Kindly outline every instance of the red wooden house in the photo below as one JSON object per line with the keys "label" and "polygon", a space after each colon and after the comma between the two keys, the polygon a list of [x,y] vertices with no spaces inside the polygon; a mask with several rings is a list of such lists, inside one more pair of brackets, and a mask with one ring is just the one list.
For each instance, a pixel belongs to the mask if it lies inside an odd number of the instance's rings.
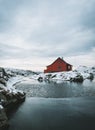
{"label": "red wooden house", "polygon": [[47,69],[44,70],[44,73],[50,73],[55,72],[68,71],[72,70],[72,65],[71,65],[66,62],[61,58],[60,57],[56,59],[52,64],[47,66]]}

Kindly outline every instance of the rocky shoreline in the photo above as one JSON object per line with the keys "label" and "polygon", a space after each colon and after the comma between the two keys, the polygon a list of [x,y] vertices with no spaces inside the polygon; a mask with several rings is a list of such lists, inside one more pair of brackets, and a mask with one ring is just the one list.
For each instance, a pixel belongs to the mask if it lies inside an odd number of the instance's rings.
{"label": "rocky shoreline", "polygon": [[29,80],[33,79],[37,80],[41,82],[59,82],[59,83],[62,82],[82,82],[87,79],[92,80],[95,78],[95,67],[87,67],[85,66],[81,67],[81,66],[75,70],[67,72],[52,73],[48,73],[44,74],[45,73],[38,73],[40,74],[30,71],[19,70],[13,69],[8,69],[0,68],[0,128],[5,128],[9,126],[8,119],[7,115],[6,114],[7,111],[10,111],[17,106],[22,102],[25,101],[26,95],[25,93],[19,90],[15,89],[15,85],[20,82],[26,80],[26,78],[31,79]]}
{"label": "rocky shoreline", "polygon": [[18,105],[22,102],[25,101],[26,94],[23,92],[21,92],[17,90],[14,88],[8,88],[7,84],[8,80],[12,77],[8,74],[7,74],[3,68],[0,68],[0,128],[5,129],[3,128],[9,127],[8,118],[6,114],[6,112],[14,107]]}
{"label": "rocky shoreline", "polygon": [[50,82],[51,81],[55,82],[60,81],[64,82],[65,81],[74,82],[78,82],[76,83],[81,82],[81,83],[86,79],[93,80],[95,76],[95,67],[89,67],[83,66],[79,66],[79,67],[72,71],[61,72],[49,73],[42,73],[37,76],[37,80],[41,82],[46,81],[46,82],[49,81]]}

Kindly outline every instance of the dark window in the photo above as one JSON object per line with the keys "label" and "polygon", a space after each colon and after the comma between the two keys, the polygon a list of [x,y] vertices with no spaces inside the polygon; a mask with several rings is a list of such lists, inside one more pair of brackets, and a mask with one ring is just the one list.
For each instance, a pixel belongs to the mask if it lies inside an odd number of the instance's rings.
{"label": "dark window", "polygon": [[71,68],[69,64],[68,66],[68,70],[72,69]]}

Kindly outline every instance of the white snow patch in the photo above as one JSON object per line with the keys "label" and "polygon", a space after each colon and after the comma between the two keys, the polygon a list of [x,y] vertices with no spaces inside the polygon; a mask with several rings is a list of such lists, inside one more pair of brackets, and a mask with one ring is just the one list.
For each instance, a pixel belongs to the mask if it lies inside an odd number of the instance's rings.
{"label": "white snow patch", "polygon": [[52,80],[57,81],[59,80],[59,82],[62,81],[70,81],[71,78],[74,78],[79,75],[83,77],[84,80],[88,78],[89,78],[91,73],[94,75],[95,75],[95,67],[88,67],[84,66],[80,66],[75,69],[75,70],[67,72],[63,72],[49,73],[44,73],[46,74],[42,73],[35,77],[35,79],[39,79],[37,78],[42,77],[43,79],[44,80],[50,78],[48,79],[54,81]]}
{"label": "white snow patch", "polygon": [[16,89],[15,88],[15,84],[24,80],[26,80],[26,78],[22,76],[15,76],[17,77],[12,77],[8,80],[6,89],[11,93],[11,92],[15,94],[18,92],[19,92],[23,93],[24,92]]}
{"label": "white snow patch", "polygon": [[0,105],[0,109],[3,109],[3,107],[4,106]]}

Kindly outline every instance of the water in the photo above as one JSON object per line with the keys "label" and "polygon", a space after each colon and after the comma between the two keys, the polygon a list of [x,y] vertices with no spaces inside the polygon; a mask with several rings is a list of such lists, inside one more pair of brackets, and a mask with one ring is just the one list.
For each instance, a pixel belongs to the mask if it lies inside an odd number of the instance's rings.
{"label": "water", "polygon": [[40,83],[36,81],[31,79],[31,81],[26,82],[26,81],[20,84],[16,85],[16,88],[20,90],[23,90],[25,93],[26,91],[27,97],[37,97],[52,98],[57,98],[72,97],[78,97],[82,96],[80,97],[87,96],[95,96],[95,80],[91,81],[90,80],[86,80],[82,83],[75,83],[71,82],[73,83],[67,82],[60,83],[52,82],[42,82]]}
{"label": "water", "polygon": [[10,118],[10,128],[7,130],[85,130],[83,129],[90,130],[95,130],[95,97],[91,97],[89,98],[51,98],[27,98],[25,102],[20,106]]}
{"label": "water", "polygon": [[31,81],[21,83],[16,85],[17,88],[26,92],[27,93],[27,97],[25,102],[20,105],[22,106],[20,106],[14,110],[9,114],[9,118],[10,126],[8,130],[73,130],[85,130],[83,129],[90,130],[95,130],[95,80],[92,81],[88,80],[84,81],[82,84],[72,83],[68,82],[60,83],[59,84],[54,82],[48,83],[44,82],[40,83],[36,81],[36,82],[31,80]]}

